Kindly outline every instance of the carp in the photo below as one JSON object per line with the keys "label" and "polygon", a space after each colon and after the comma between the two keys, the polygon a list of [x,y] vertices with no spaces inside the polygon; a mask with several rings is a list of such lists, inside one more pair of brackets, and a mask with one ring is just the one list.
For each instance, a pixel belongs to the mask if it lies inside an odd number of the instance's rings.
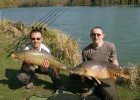
{"label": "carp", "polygon": [[59,73],[61,69],[66,69],[65,65],[62,64],[56,60],[54,58],[51,54],[42,52],[35,50],[25,50],[15,53],[11,54],[12,57],[22,60],[22,61],[26,59],[30,59],[32,64],[36,66],[41,66],[42,61],[44,61],[46,59],[49,61],[50,65],[55,66],[53,67],[57,67],[56,68]]}
{"label": "carp", "polygon": [[130,76],[127,74],[125,74],[123,69],[120,70],[119,67],[114,64],[113,64],[109,62],[102,62],[90,60],[88,61],[83,62],[75,67],[73,67],[70,71],[70,75],[77,75],[86,77],[90,79],[95,78],[98,83],[101,84],[101,81],[100,83],[99,79],[103,79],[110,78],[114,80],[116,80],[116,76],[123,77],[127,79],[130,79]]}

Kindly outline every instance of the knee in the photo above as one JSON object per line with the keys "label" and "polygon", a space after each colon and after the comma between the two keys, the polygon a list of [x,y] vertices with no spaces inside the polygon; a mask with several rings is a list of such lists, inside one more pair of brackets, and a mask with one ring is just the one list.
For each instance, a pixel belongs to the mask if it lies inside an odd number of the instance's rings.
{"label": "knee", "polygon": [[30,77],[31,76],[29,76],[25,73],[20,73],[17,75],[17,79],[23,83],[24,84],[25,84],[29,83]]}
{"label": "knee", "polygon": [[49,69],[48,70],[52,71],[56,71],[56,68],[51,66],[47,68]]}
{"label": "knee", "polygon": [[52,74],[57,73],[57,71],[55,67],[50,66],[47,71],[48,71],[48,73]]}

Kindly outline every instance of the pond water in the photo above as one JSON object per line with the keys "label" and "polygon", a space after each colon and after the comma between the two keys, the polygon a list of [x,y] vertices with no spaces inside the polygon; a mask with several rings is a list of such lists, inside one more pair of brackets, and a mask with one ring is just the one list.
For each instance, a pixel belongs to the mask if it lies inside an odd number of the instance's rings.
{"label": "pond water", "polygon": [[[91,42],[91,40],[89,36],[91,28],[95,26],[101,26],[104,30],[106,34],[105,40],[108,41],[113,42],[116,46],[118,56],[118,60],[121,66],[126,66],[129,62],[140,65],[140,52],[139,54],[140,46],[139,42],[140,34],[140,20],[139,22],[140,16],[140,8],[138,7],[90,7],[86,6],[84,7],[64,7],[65,11],[59,16],[59,13],[56,14],[57,18],[50,24],[49,25],[50,28],[56,28],[61,30],[65,32],[71,36],[72,37],[78,40],[81,48],[82,49]],[[5,19],[17,21],[21,21],[28,25],[30,25],[38,21],[48,15],[50,14],[48,13],[57,7],[35,7],[33,8],[8,8],[0,9],[0,18],[1,20]],[[48,24],[47,20],[44,24]],[[56,12],[58,12],[57,9]],[[56,8],[59,9],[61,8]]]}

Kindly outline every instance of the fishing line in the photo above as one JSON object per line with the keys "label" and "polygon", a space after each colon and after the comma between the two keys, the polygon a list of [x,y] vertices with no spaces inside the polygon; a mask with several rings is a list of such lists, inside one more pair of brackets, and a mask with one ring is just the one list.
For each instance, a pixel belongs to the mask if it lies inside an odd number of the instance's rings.
{"label": "fishing line", "polygon": [[[54,19],[55,21],[66,9],[65,10],[63,5],[63,7],[60,7],[60,6],[65,4],[65,2],[64,2],[59,6],[57,6],[52,9],[40,19],[30,27],[27,31],[27,33],[33,28],[36,27],[36,28],[40,25],[42,25],[42,29],[45,25],[46,23],[48,27],[53,21],[54,23]],[[9,50],[6,51],[11,52],[16,50],[17,51],[18,51],[18,47],[20,47],[26,42],[28,42],[28,38],[29,34],[23,33],[24,34],[22,34],[12,43],[11,44],[9,47]],[[45,26],[44,30],[46,28]]]}
{"label": "fishing line", "polygon": [[[46,19],[48,19],[47,22],[49,22],[49,20],[51,20],[55,14],[56,15],[58,12],[61,11],[60,7],[59,8],[56,7],[48,13],[47,13],[48,16],[46,18],[44,17],[38,21],[32,27],[30,27],[30,29],[28,31],[33,27],[38,27],[39,25],[41,25],[41,24],[43,25],[42,23],[43,23],[43,21],[45,21]],[[28,40],[28,36],[29,34],[24,34],[23,38],[19,39],[22,40],[22,41],[18,41],[18,43],[16,43],[18,45],[18,47],[22,46],[22,44],[23,44],[28,41],[23,41],[23,40]],[[16,48],[16,51],[18,51],[18,48]],[[39,21],[40,23],[38,24]],[[57,12],[56,14],[55,12]],[[45,15],[46,16],[46,15]],[[53,16],[52,15],[53,15]],[[52,16],[52,17],[51,16]],[[49,17],[50,17],[50,18]],[[45,19],[44,18],[45,18]],[[49,18],[49,19],[48,18]],[[42,20],[42,21],[41,20]],[[40,22],[41,21],[41,22]],[[43,26],[42,26],[43,27]],[[21,43],[22,42],[22,43]],[[28,44],[28,43],[27,43]],[[16,46],[17,47],[17,46]]]}
{"label": "fishing line", "polygon": [[[42,16],[44,17],[39,20],[33,25],[32,26],[32,27],[30,27],[27,32],[27,33],[31,30],[33,26],[34,26],[38,25],[36,24],[40,22],[39,21],[43,20],[46,16],[46,15],[49,16],[51,12],[56,11],[54,10],[58,7],[55,7],[55,8],[49,11],[45,16]],[[24,37],[22,37],[26,34],[24,33],[20,35],[9,47],[10,47],[15,44],[16,44],[17,40],[18,42],[20,38],[21,41]]]}
{"label": "fishing line", "polygon": [[53,22],[55,21],[53,20],[56,20],[61,14],[62,16],[62,13],[68,8],[63,8],[65,9],[61,9],[62,11],[60,14],[58,11],[59,15],[58,16],[54,16],[52,20],[53,21],[51,21],[47,24],[48,26]]}
{"label": "fishing line", "polygon": [[[52,18],[54,14],[56,15],[56,12],[59,12],[60,10],[59,11],[60,7],[58,8],[57,7],[55,8],[56,9],[50,12],[50,14],[46,17],[46,15],[44,16],[44,18],[42,18],[42,21],[40,21],[40,22],[39,21],[37,22],[36,26],[35,25],[33,27],[36,27],[42,24],[42,23],[45,22],[45,20],[48,20],[46,22],[48,22]],[[44,18],[46,18],[44,19]],[[48,19],[49,18],[49,19]],[[39,22],[39,23],[38,23]]]}
{"label": "fishing line", "polygon": [[[49,26],[53,21],[54,23],[54,19],[55,21],[61,14],[62,16],[62,13],[67,9],[63,7],[58,11],[60,12],[57,12],[48,20],[44,22],[44,26],[41,27],[47,28],[45,27]],[[44,27],[45,25],[46,23],[47,25],[48,26]],[[57,16],[56,17],[56,15],[57,15]]]}
{"label": "fishing line", "polygon": [[[35,23],[36,24],[32,25],[32,27],[35,27],[36,26],[36,27],[40,25],[44,22],[46,23],[53,18],[54,15],[57,15],[58,12],[60,12],[64,8],[64,6],[62,6],[62,5],[65,5],[66,1],[62,3],[61,5],[57,6],[55,8],[45,15],[43,18],[42,18]],[[61,9],[61,6],[62,6],[62,9]],[[47,20],[46,22],[44,21]],[[55,14],[53,15],[53,14]],[[41,21],[41,20],[43,20]],[[36,25],[38,25],[36,26]],[[56,12],[56,13],[55,13]],[[47,16],[47,17],[46,17]],[[52,17],[51,16],[52,16]],[[50,17],[50,18],[49,17]],[[45,18],[45,19],[44,19]],[[49,18],[49,19],[48,18]],[[48,20],[47,19],[48,19]],[[50,25],[50,24],[49,24]],[[47,26],[48,26],[48,25]]]}

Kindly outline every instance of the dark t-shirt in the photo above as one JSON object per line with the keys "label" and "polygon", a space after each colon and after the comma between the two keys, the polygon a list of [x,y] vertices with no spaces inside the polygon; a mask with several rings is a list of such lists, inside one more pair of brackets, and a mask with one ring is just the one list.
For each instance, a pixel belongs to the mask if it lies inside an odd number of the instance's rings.
{"label": "dark t-shirt", "polygon": [[[93,48],[93,44],[92,43],[88,45],[88,46],[83,49],[82,53],[83,61],[92,60],[107,62],[111,62],[113,60],[117,60],[117,56],[116,49],[114,44],[106,41],[105,40],[103,44],[100,48],[96,49]],[[95,86],[96,91],[95,93],[97,94],[94,94],[102,100],[118,100],[119,97],[118,94],[117,90],[116,85],[112,79],[108,78],[109,79],[101,79],[100,81],[105,84],[103,84]]]}
{"label": "dark t-shirt", "polygon": [[98,49],[94,49],[93,46],[93,44],[92,43],[88,45],[88,46],[83,49],[82,53],[83,61],[91,60],[104,61],[111,62],[109,61],[116,60],[117,59],[117,55],[115,45],[112,43],[105,41],[104,41],[103,45],[99,48]]}

